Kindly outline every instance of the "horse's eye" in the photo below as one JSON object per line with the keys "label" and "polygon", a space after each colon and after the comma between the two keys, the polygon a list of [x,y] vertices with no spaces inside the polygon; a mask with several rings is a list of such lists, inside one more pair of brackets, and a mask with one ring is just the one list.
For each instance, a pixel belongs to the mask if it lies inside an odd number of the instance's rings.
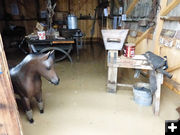
{"label": "horse's eye", "polygon": [[52,68],[50,67],[46,67],[47,70],[50,70]]}

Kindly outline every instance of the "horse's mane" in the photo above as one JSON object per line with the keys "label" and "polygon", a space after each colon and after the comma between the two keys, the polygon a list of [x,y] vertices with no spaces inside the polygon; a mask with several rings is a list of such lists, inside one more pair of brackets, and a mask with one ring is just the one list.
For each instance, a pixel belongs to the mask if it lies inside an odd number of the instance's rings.
{"label": "horse's mane", "polygon": [[43,55],[39,53],[35,53],[33,54],[29,54],[18,64],[13,68],[19,69],[23,66],[29,63],[35,59],[36,58],[40,56],[41,56]]}

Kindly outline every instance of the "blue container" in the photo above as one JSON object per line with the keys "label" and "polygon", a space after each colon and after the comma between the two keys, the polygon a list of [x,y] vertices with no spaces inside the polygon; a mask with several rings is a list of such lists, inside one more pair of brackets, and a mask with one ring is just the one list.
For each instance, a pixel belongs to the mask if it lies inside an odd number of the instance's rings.
{"label": "blue container", "polygon": [[67,18],[68,24],[68,29],[78,29],[77,18],[75,15],[71,14],[70,15],[69,14]]}
{"label": "blue container", "polygon": [[152,96],[151,92],[149,88],[149,84],[145,83],[136,83],[138,84],[134,85],[133,90],[134,95],[134,99],[135,103],[136,103],[143,106],[150,106],[152,103]]}

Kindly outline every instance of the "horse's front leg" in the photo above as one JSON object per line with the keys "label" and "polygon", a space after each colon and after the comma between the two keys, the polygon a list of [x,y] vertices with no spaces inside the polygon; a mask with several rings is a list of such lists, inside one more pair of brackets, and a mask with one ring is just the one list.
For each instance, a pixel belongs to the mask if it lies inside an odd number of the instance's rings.
{"label": "horse's front leg", "polygon": [[40,112],[40,113],[44,113],[44,106],[42,98],[42,90],[39,90],[41,91],[37,94],[36,95],[35,97],[38,104],[38,105]]}
{"label": "horse's front leg", "polygon": [[23,105],[24,105],[27,117],[30,123],[33,123],[34,122],[33,117],[32,108],[31,110],[30,104],[30,100],[26,97],[22,97],[21,100],[22,98]]}

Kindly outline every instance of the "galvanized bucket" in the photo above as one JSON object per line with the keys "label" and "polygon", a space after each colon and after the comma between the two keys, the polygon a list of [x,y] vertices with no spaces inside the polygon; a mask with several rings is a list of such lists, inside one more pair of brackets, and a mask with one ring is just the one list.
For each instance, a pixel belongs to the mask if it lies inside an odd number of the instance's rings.
{"label": "galvanized bucket", "polygon": [[69,14],[67,18],[68,24],[68,29],[78,29],[77,18],[75,15],[71,14]]}
{"label": "galvanized bucket", "polygon": [[147,83],[136,83],[133,87],[134,99],[135,103],[136,103],[143,106],[150,106],[152,103],[152,96],[151,92],[149,88],[149,84]]}

